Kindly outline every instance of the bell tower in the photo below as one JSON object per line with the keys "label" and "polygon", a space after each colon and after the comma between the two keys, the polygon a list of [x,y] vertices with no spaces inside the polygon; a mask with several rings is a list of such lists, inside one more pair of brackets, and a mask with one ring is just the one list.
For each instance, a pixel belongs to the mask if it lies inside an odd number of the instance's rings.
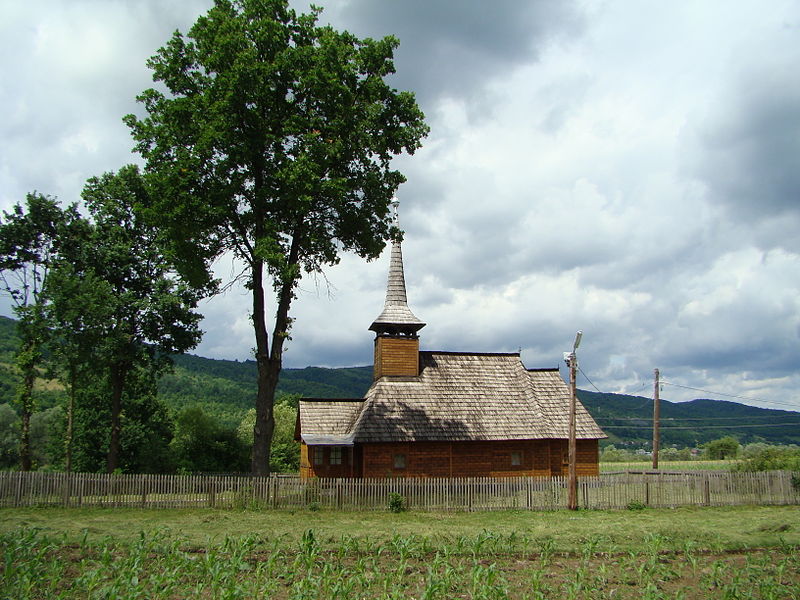
{"label": "bell tower", "polygon": [[[376,333],[374,355],[374,380],[387,376],[419,376],[419,344],[418,331],[426,325],[416,317],[408,307],[404,275],[401,245],[399,241],[394,241],[392,245],[389,271],[384,309],[368,329]],[[398,201],[395,197],[391,203],[393,208],[395,225],[398,224]]]}

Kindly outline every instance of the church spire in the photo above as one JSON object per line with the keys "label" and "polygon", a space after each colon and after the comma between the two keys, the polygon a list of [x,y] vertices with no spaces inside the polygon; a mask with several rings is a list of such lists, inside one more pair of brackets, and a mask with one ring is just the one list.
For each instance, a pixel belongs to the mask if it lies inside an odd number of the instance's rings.
{"label": "church spire", "polygon": [[[426,325],[416,317],[408,307],[403,265],[402,251],[400,241],[394,240],[392,246],[390,264],[384,309],[369,328],[379,336],[403,336],[416,337],[417,332]],[[398,226],[398,215],[397,208],[400,202],[394,197],[391,203],[394,213],[394,223]]]}

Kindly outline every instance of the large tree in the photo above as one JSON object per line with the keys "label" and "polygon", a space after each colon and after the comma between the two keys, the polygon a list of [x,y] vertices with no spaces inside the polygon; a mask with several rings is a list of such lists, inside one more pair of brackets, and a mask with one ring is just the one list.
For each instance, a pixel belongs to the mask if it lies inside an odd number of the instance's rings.
{"label": "large tree", "polygon": [[[108,401],[110,424],[107,446],[107,470],[112,472],[121,466],[125,398],[142,399],[155,393],[155,378],[169,362],[168,354],[192,349],[200,339],[199,321],[203,317],[194,310],[199,298],[195,291],[176,278],[171,264],[161,252],[157,231],[134,210],[135,206],[148,203],[148,190],[137,167],[127,165],[117,172],[90,179],[84,188],[83,197],[92,220],[85,237],[61,253],[65,263],[57,272],[66,279],[51,291],[53,333],[82,360],[88,357],[90,363],[84,372],[100,374],[104,381],[93,384]],[[129,389],[135,382],[141,389],[134,393]],[[86,353],[86,344],[92,344],[91,353]]]}
{"label": "large tree", "polygon": [[[258,373],[252,468],[254,474],[269,474],[274,397],[291,322],[289,311],[302,272],[320,272],[324,266],[337,264],[340,251],[352,251],[367,259],[378,257],[389,237],[400,234],[392,227],[388,202],[405,177],[389,166],[393,155],[415,151],[428,130],[412,93],[395,91],[384,79],[394,72],[393,53],[399,42],[391,36],[378,40],[364,39],[317,24],[319,8],[298,16],[285,0],[217,0],[207,14],[199,18],[186,36],[178,32],[147,62],[164,91],[149,88],[138,97],[149,114],[144,118],[126,117],[155,191],[146,211],[170,237],[170,250],[183,272],[196,286],[212,283],[212,265],[222,254],[231,253],[244,264],[243,279],[252,293],[252,317]],[[270,282],[276,294],[271,336],[268,332],[265,295]]]}
{"label": "large tree", "polygon": [[11,297],[14,313],[18,317],[17,328],[20,345],[16,354],[16,365],[20,373],[21,379],[17,394],[21,420],[19,453],[21,470],[26,471],[32,468],[30,440],[30,420],[34,410],[33,387],[43,363],[43,349],[48,333],[44,317],[44,301],[43,294],[49,273],[58,255],[61,243],[69,224],[79,217],[73,206],[63,212],[55,199],[38,193],[27,194],[25,204],[16,204],[10,212],[5,212],[0,223],[0,291]]}

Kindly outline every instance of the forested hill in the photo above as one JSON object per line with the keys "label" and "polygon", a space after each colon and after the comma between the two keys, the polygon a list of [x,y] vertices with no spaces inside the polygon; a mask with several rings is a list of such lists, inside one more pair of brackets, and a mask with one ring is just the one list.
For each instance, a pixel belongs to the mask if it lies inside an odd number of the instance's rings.
{"label": "forested hill", "polygon": [[[254,407],[256,388],[256,365],[254,361],[234,361],[209,359],[191,355],[173,356],[175,367],[173,373],[164,376],[159,383],[159,393],[168,405],[177,410],[198,403],[208,413],[227,423],[237,422],[248,409]],[[313,367],[282,370],[277,394],[293,394],[304,397],[329,398],[359,398],[363,396],[372,381],[373,370],[371,366],[332,369]]]}
{"label": "forested hill", "polygon": [[[800,444],[800,412],[763,409],[732,402],[700,399],[678,404],[661,400],[662,445],[694,446],[729,434],[743,443],[757,441]],[[245,412],[254,406],[256,370],[255,361],[216,360],[189,355],[174,356],[175,367],[174,372],[162,378],[159,385],[159,393],[167,405],[176,412],[190,406],[201,406],[205,412],[230,425],[238,424]],[[578,390],[582,402],[615,444],[648,445],[652,438],[652,399],[638,396],[608,394]],[[282,370],[278,394],[294,394],[305,397],[330,398],[358,398],[363,396],[372,381],[372,366],[330,369],[314,367]],[[15,321],[0,316],[0,404],[12,402],[15,385],[12,373],[13,355],[16,346]],[[47,408],[58,400],[57,386],[39,386],[39,408]]]}
{"label": "forested hill", "polygon": [[[711,440],[730,435],[745,443],[761,441],[776,444],[800,444],[800,412],[759,408],[728,401],[697,399],[688,402],[674,403],[662,399],[660,405],[662,445],[695,446]],[[622,442],[640,446],[652,442],[653,399],[645,397],[577,390],[581,401],[614,443]]]}

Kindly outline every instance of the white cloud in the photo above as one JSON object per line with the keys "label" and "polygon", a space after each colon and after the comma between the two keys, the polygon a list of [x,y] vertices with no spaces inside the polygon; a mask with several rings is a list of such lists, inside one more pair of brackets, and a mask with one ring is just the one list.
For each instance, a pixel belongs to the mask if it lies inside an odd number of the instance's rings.
{"label": "white cloud", "polygon": [[[423,348],[490,351],[521,349],[528,366],[556,366],[578,328],[585,330],[581,366],[601,390],[650,394],[653,367],[660,367],[665,378],[684,385],[800,405],[797,366],[800,362],[800,249],[798,204],[800,13],[795,2],[712,2],[683,4],[648,2],[597,3],[537,2],[466,3],[458,11],[443,3],[366,3],[329,3],[323,19],[361,35],[399,35],[396,85],[417,91],[433,130],[418,155],[396,162],[410,180],[400,191],[409,300],[413,311],[429,325],[421,331]],[[152,83],[144,63],[177,27],[184,31],[210,3],[102,2],[72,0],[37,4],[5,3],[0,28],[0,204],[4,209],[35,188],[73,202],[86,178],[136,160],[122,115],[139,109],[133,98]],[[324,282],[304,281],[293,311],[296,321],[286,355],[287,366],[368,364],[372,357],[372,336],[366,329],[382,307],[388,257],[370,264],[350,255],[327,273],[334,292],[330,298]],[[251,357],[250,299],[240,288],[204,304],[206,337],[198,352],[212,356],[243,359]],[[684,400],[699,393],[668,386],[663,397]]]}

